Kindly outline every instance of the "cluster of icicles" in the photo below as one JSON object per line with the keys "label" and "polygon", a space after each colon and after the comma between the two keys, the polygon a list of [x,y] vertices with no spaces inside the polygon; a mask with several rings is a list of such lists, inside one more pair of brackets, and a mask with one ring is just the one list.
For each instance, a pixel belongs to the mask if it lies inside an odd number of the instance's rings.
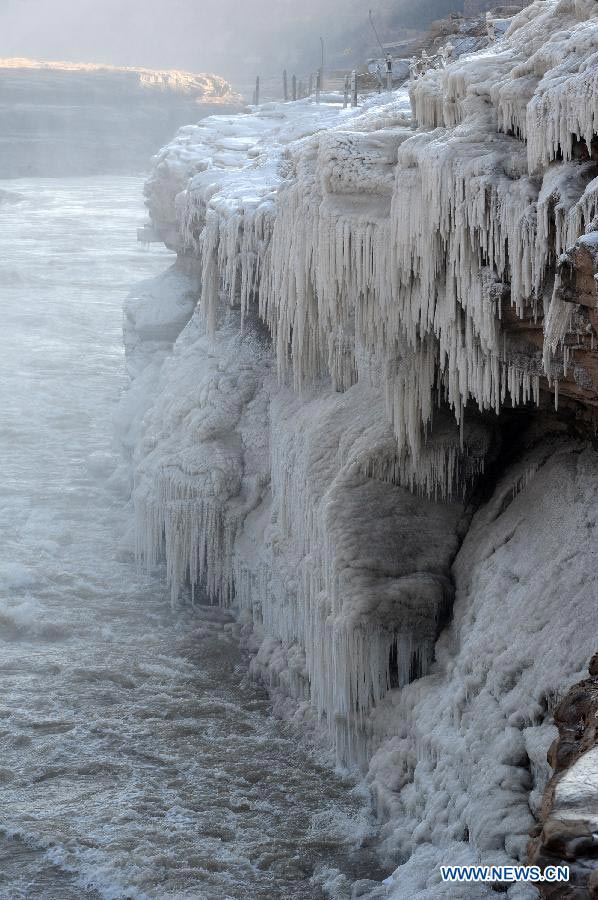
{"label": "cluster of icicles", "polygon": [[[451,494],[460,460],[455,444],[433,445],[435,408],[446,401],[462,430],[467,403],[498,413],[507,399],[514,404],[538,399],[542,367],[533,360],[528,369],[505,353],[500,307],[506,295],[520,318],[545,315],[544,373],[558,381],[559,368],[553,359],[570,326],[570,311],[558,296],[557,259],[590,227],[598,212],[598,180],[593,163],[571,160],[574,133],[590,147],[596,129],[598,85],[590,67],[598,26],[586,0],[534,4],[494,56],[476,57],[422,77],[411,89],[417,129],[397,125],[393,180],[371,149],[373,136],[355,129],[349,138],[339,127],[289,146],[286,177],[275,199],[226,202],[191,187],[179,197],[179,223],[185,243],[201,256],[203,271],[200,311],[209,330],[216,331],[222,303],[241,308],[242,318],[257,314],[270,330],[280,377],[297,388],[328,375],[338,391],[346,391],[359,380],[378,380],[397,444],[377,462],[370,456],[364,461],[364,474],[442,498]],[[317,711],[341,723],[342,756],[350,755],[351,727],[362,727],[365,714],[390,687],[389,657],[398,651],[399,683],[407,681],[414,652],[424,670],[435,637],[353,623],[343,612],[343,574],[327,544],[328,533],[317,503],[309,498],[309,473],[289,467],[289,449],[274,440],[270,467],[274,497],[280,499],[279,520],[296,539],[299,519],[302,588],[289,591],[277,566],[250,565],[235,554],[234,542],[243,517],[229,520],[226,503],[188,495],[186,486],[162,484],[159,502],[143,511],[151,564],[165,535],[172,583],[203,582],[211,596],[227,603],[234,594],[242,606],[259,610],[265,631],[298,652],[292,689],[298,698],[308,693]],[[554,30],[564,24],[580,33],[563,38],[572,61],[568,78],[549,79],[549,60],[559,49],[542,50]],[[349,147],[361,165],[349,164],[345,181],[339,162]],[[536,65],[535,84],[547,85],[536,93],[529,74]]]}
{"label": "cluster of icicles", "polygon": [[[397,162],[390,212],[379,204],[337,204],[328,173],[345,154],[351,193],[359,193],[359,175],[346,148],[348,137],[341,130],[300,142],[294,152],[294,176],[278,190],[277,202],[232,212],[203,204],[192,191],[187,192],[180,220],[188,241],[198,234],[204,269],[202,306],[207,322],[214,328],[222,289],[231,305],[239,303],[245,314],[253,300],[271,332],[281,373],[291,369],[296,387],[326,372],[342,390],[359,378],[358,351],[378,360],[398,441],[417,459],[438,396],[449,402],[458,423],[470,398],[483,410],[499,411],[508,394],[513,404],[539,398],[538,366],[527,371],[504,357],[500,325],[500,296],[506,290],[519,317],[548,313],[553,292],[555,261],[584,231],[598,211],[598,180],[592,178],[594,164],[570,161],[575,134],[590,147],[598,118],[598,80],[592,67],[598,43],[596,18],[578,22],[588,14],[586,0],[562,0],[557,4],[534,5],[535,15],[516,29],[511,43],[493,57],[476,55],[445,70],[432,72],[413,84],[412,97],[417,124],[424,129],[445,123],[440,131],[399,129]],[[349,148],[362,164],[361,189],[370,195],[376,187],[367,164],[368,134],[352,133]],[[576,28],[562,43],[548,42],[555,20],[561,27],[574,21]],[[565,54],[571,59],[569,77],[563,79],[560,67],[552,82],[546,70]],[[545,62],[538,92],[530,96],[530,77],[539,56]],[[548,335],[547,363],[563,335],[563,328]],[[477,82],[486,68],[488,95]],[[505,131],[531,137],[525,144]],[[381,177],[378,191],[383,194],[389,182]],[[547,323],[562,322],[563,316],[551,315]]]}
{"label": "cluster of icicles", "polygon": [[[200,240],[203,263],[202,311],[209,326],[214,329],[222,293],[246,315],[254,303],[271,332],[282,377],[290,370],[296,388],[326,373],[343,390],[359,377],[359,357],[375,360],[385,386],[389,412],[399,445],[417,459],[438,398],[448,401],[459,424],[465,407],[472,398],[481,410],[499,411],[508,396],[513,404],[539,399],[539,377],[537,365],[527,370],[504,356],[499,305],[505,290],[520,317],[548,313],[553,296],[555,263],[561,253],[575,242],[598,212],[598,179],[592,179],[593,163],[553,163],[541,179],[528,177],[524,147],[515,139],[504,135],[491,142],[468,138],[466,124],[451,132],[407,132],[400,148],[389,216],[336,208],[333,195],[324,198],[319,179],[290,181],[279,190],[276,207],[258,208],[253,215],[232,214],[224,218],[208,208]],[[546,344],[553,354],[565,334],[549,332]]]}
{"label": "cluster of icicles", "polygon": [[[366,572],[354,557],[347,558],[347,542],[351,534],[351,514],[346,505],[353,491],[360,491],[360,514],[365,527],[384,510],[366,485],[379,462],[375,477],[407,477],[406,467],[384,455],[391,450],[387,437],[380,434],[379,406],[357,396],[320,418],[313,428],[308,428],[309,415],[277,420],[271,436],[271,485],[277,537],[266,564],[237,552],[233,560],[238,606],[247,610],[266,636],[283,647],[290,678],[285,689],[297,700],[308,699],[318,715],[327,721],[340,760],[364,759],[367,745],[367,714],[392,687],[407,685],[414,671],[425,672],[431,663],[438,616],[446,599],[446,580],[435,574],[393,579],[391,562],[385,575],[375,573],[375,553],[365,540],[361,548],[373,570]],[[436,454],[426,452],[429,469],[456,466],[458,440],[450,451],[438,444]],[[392,613],[381,619],[376,607],[393,589],[396,595]],[[354,443],[349,418],[357,413],[366,424],[361,437]],[[403,592],[418,595],[416,614],[402,601]],[[412,521],[403,521],[403,527],[412,528]],[[327,442],[323,432],[335,437]],[[446,520],[453,523],[452,512]]]}

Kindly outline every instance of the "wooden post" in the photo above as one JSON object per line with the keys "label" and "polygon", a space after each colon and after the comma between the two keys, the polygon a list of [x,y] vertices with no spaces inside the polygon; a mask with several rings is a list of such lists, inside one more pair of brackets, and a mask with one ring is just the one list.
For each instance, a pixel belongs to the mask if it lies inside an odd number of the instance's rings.
{"label": "wooden post", "polygon": [[286,68],[283,72],[283,91],[284,101],[287,102],[288,100],[288,83],[287,72]]}
{"label": "wooden post", "polygon": [[351,107],[357,107],[358,103],[357,86],[357,75],[356,70],[353,70],[351,74]]}
{"label": "wooden post", "polygon": [[347,108],[349,103],[350,85],[350,76],[346,73],[344,83],[344,97],[343,108]]}
{"label": "wooden post", "polygon": [[256,77],[255,94],[255,105],[259,107],[260,99],[260,77],[258,76]]}
{"label": "wooden post", "polygon": [[321,70],[318,70],[316,77],[316,103],[320,104],[321,81]]}
{"label": "wooden post", "polygon": [[309,96],[311,97],[313,94],[313,73],[310,73],[309,78]]}
{"label": "wooden post", "polygon": [[296,75],[292,75],[292,100],[295,101],[297,100],[297,80]]}

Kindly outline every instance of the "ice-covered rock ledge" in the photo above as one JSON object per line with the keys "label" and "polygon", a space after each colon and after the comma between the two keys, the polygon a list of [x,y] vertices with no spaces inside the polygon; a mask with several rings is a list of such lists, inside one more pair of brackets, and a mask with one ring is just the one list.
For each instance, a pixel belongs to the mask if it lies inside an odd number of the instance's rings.
{"label": "ice-covered rock ledge", "polygon": [[[161,313],[158,287],[146,309],[139,295],[127,312],[139,393],[147,410],[129,435],[134,457],[138,551],[149,567],[164,555],[174,601],[191,593],[236,607],[257,652],[254,665],[288,701],[285,712],[324,723],[342,759],[362,760],[383,821],[383,854],[394,875],[371,895],[410,898],[491,897],[492,887],[442,885],[440,863],[504,863],[523,858],[549,773],[545,755],[555,732],[551,715],[558,698],[581,674],[594,650],[598,608],[594,562],[597,546],[598,459],[587,439],[598,392],[593,372],[595,307],[593,238],[598,201],[595,143],[598,8],[591,0],[545,0],[524,10],[494,47],[425,75],[406,91],[374,98],[352,111],[332,102],[267,105],[248,115],[212,117],[185,129],[159,155],[145,190],[153,228],[178,255],[187,280],[179,310],[169,283],[169,314]],[[166,339],[155,356],[144,348],[158,339],[151,310],[164,317]],[[535,887],[509,887],[510,898],[536,897]],[[188,321],[170,353],[167,342],[188,314]]]}
{"label": "ice-covered rock ledge", "polygon": [[567,863],[571,871],[568,885],[543,884],[541,896],[546,900],[593,900],[598,890],[598,653],[590,661],[588,678],[573,687],[555,710],[555,720],[560,734],[549,750],[549,760],[554,774],[547,786],[540,812],[540,823],[534,831],[534,839],[530,842],[529,853],[531,862],[542,866]]}
{"label": "ice-covered rock ledge", "polygon": [[213,75],[96,65],[38,61],[26,59],[0,59],[0,178],[32,176],[57,177],[138,172],[146,170],[148,160],[170,137],[177,127],[216,112],[242,108],[241,100],[224,80]]}

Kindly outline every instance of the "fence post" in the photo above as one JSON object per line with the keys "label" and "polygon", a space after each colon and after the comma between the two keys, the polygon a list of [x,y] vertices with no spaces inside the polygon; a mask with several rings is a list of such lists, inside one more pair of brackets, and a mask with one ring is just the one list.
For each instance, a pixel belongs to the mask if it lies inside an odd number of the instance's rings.
{"label": "fence post", "polygon": [[259,106],[260,100],[260,76],[256,76],[255,93],[254,98],[255,100],[255,104],[253,105]]}
{"label": "fence post", "polygon": [[287,102],[288,100],[288,83],[287,72],[286,68],[283,72],[283,91],[284,101]]}
{"label": "fence post", "polygon": [[344,87],[344,97],[343,108],[347,108],[349,103],[350,83],[350,76],[347,74],[345,74]]}
{"label": "fence post", "polygon": [[351,73],[351,103],[352,107],[357,107],[358,103],[357,86],[357,74],[355,68]]}
{"label": "fence post", "polygon": [[292,75],[292,97],[293,101],[297,101],[297,80],[296,75]]}
{"label": "fence post", "polygon": [[310,73],[309,78],[309,96],[311,97],[313,94],[313,73]]}
{"label": "fence post", "polygon": [[321,70],[318,70],[316,77],[316,103],[318,104],[320,103],[321,81]]}

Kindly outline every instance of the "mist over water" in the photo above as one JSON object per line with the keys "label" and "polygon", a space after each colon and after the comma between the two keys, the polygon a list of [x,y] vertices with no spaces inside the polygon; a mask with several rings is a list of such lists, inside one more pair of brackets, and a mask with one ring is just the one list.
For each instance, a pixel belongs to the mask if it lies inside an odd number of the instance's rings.
{"label": "mist over water", "polygon": [[358,0],[303,0],[300,6],[288,0],[250,0],[243,5],[233,0],[109,0],[20,0],[0,0],[0,56],[33,56],[42,58],[204,71],[213,71],[228,78],[238,78],[259,60],[263,70],[271,65],[278,69],[280,62],[296,62],[301,58],[309,58],[313,42],[313,65],[319,64],[319,34],[323,27],[328,39],[343,31],[357,10],[359,22],[364,18]]}
{"label": "mist over water", "polygon": [[324,39],[328,63],[335,66],[363,62],[369,51],[378,52],[378,42],[369,25],[368,12],[371,7],[383,40],[397,40],[405,27],[426,27],[432,19],[463,6],[463,0],[421,0],[417,5],[408,0],[372,0],[367,4],[354,0],[249,0],[242,4],[234,0],[65,0],[0,0],[0,57],[20,56],[157,68],[185,69],[193,72],[212,71],[238,83],[256,75],[280,76],[283,66],[302,74],[320,66],[320,36]]}
{"label": "mist over water", "polygon": [[325,895],[319,885],[334,875],[340,896],[350,896],[349,884],[357,878],[379,874],[372,856],[363,846],[371,832],[365,800],[349,777],[341,777],[300,743],[297,733],[270,718],[266,694],[249,681],[230,617],[218,610],[199,607],[171,611],[162,572],[149,579],[139,572],[122,539],[130,524],[126,480],[113,438],[113,414],[124,384],[121,300],[135,282],[161,272],[172,259],[165,249],[145,250],[135,243],[135,228],[142,216],[140,178],[96,178],[67,180],[20,180],[0,183],[0,276],[3,328],[0,334],[0,383],[3,392],[0,425],[0,804],[0,898],[62,900],[85,896],[111,898],[315,898]]}

